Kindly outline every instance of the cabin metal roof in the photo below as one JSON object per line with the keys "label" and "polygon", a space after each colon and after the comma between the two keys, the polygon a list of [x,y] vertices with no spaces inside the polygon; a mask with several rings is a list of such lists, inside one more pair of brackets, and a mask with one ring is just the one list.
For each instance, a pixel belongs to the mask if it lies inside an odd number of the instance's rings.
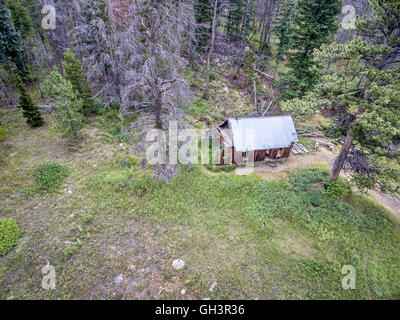
{"label": "cabin metal roof", "polygon": [[292,143],[298,140],[298,137],[293,120],[291,116],[270,116],[272,117],[254,118],[229,118],[218,127],[225,127],[228,125],[232,132],[232,143],[236,151],[241,152],[246,152],[254,150],[267,150],[279,148],[285,148],[290,147]]}

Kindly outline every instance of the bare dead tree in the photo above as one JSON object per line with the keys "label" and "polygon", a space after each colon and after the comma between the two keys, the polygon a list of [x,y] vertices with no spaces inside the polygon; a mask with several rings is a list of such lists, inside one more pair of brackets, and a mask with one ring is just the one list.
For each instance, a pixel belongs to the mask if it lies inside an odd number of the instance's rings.
{"label": "bare dead tree", "polygon": [[210,72],[210,67],[212,55],[214,48],[215,37],[217,22],[218,4],[218,0],[215,0],[213,5],[214,9],[212,27],[212,34],[210,42],[210,46],[208,56],[207,62],[206,77],[205,99],[209,101],[209,92]]}
{"label": "bare dead tree", "polygon": [[193,7],[189,1],[172,1],[168,0],[163,2],[138,0],[130,5],[129,24],[127,30],[120,35],[133,40],[121,45],[120,50],[127,46],[136,67],[125,71],[123,77],[124,81],[121,85],[122,101],[121,114],[130,114],[132,106],[139,108],[149,108],[153,111],[157,128],[163,129],[162,112],[189,104],[192,100],[192,93],[182,74],[186,61],[182,56],[187,42],[193,39],[192,33],[195,25]]}
{"label": "bare dead tree", "polygon": [[3,82],[2,76],[0,72],[0,87],[5,99],[7,107],[9,107],[11,104],[11,99],[8,93],[8,89],[7,88]]}

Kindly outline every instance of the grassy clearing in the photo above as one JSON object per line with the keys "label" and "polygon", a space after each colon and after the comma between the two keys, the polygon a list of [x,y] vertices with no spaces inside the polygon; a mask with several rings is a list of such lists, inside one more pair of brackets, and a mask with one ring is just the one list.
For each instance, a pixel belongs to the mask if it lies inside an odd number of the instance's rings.
{"label": "grassy clearing", "polygon": [[[340,200],[324,193],[322,186],[327,170],[315,168],[287,172],[284,179],[265,181],[256,176],[237,176],[232,173],[209,173],[197,167],[176,177],[169,185],[153,181],[151,169],[143,171],[135,159],[106,134],[113,126],[101,116],[92,121],[78,151],[70,152],[64,143],[53,135],[51,125],[37,130],[28,129],[19,117],[10,137],[0,144],[2,150],[7,143],[6,157],[7,165],[0,168],[0,218],[14,218],[24,233],[19,245],[0,258],[0,298],[31,299],[91,299],[153,299],[168,298],[293,299],[400,299],[400,240],[399,225],[383,208],[353,193]],[[57,162],[69,168],[70,174],[61,184],[58,193],[28,193],[35,183],[32,172],[46,162]],[[41,269],[48,261],[56,267],[57,282],[55,290],[47,291],[41,288]],[[355,266],[357,274],[356,290],[346,291],[341,288],[342,268],[345,264]],[[186,260],[186,267],[178,272],[172,269],[171,262],[178,258]],[[215,281],[218,285],[213,293],[208,290]],[[72,193],[61,192],[67,185]],[[184,287],[186,295],[180,293]]]}

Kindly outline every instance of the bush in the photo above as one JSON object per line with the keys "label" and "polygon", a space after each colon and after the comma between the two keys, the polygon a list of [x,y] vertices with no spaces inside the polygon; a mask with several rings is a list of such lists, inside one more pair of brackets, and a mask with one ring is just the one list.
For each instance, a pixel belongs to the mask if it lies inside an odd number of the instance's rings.
{"label": "bush", "polygon": [[210,76],[209,74],[210,78],[210,81],[215,81],[216,79],[217,74],[214,72],[210,72]]}
{"label": "bush", "polygon": [[119,116],[120,112],[120,106],[117,104],[113,104],[109,107],[107,107],[100,105],[98,105],[97,109],[97,113],[103,116],[108,119],[113,120],[120,120]]}
{"label": "bush", "polygon": [[34,174],[35,180],[35,184],[38,190],[47,192],[52,193],[57,191],[67,177],[69,173],[68,168],[64,166],[57,163],[46,163],[35,170]]}
{"label": "bush", "polygon": [[7,137],[7,131],[5,127],[1,126],[0,127],[0,142],[3,142]]}
{"label": "bush", "polygon": [[324,182],[329,173],[328,171],[317,168],[312,168],[310,169],[301,169],[294,172],[290,177],[290,181],[293,186],[293,190],[296,192],[306,192],[311,191],[316,184]]}
{"label": "bush", "polygon": [[124,131],[124,126],[121,124],[119,124],[119,125],[110,129],[110,134],[115,137],[118,142],[118,143],[127,142],[129,141],[130,137],[129,138],[129,134],[125,129]]}
{"label": "bush", "polygon": [[130,155],[121,155],[116,157],[116,164],[122,169],[127,169],[140,165],[140,158],[135,157],[129,154]]}
{"label": "bush", "polygon": [[206,100],[202,99],[196,99],[195,103],[194,104],[190,110],[190,114],[194,117],[198,118],[199,117],[202,115],[206,114],[212,110],[212,107],[208,104]]}
{"label": "bush", "polygon": [[341,178],[337,178],[336,180],[331,181],[331,180],[326,183],[327,187],[325,193],[331,196],[338,198],[344,198],[350,191],[351,190],[349,184]]}
{"label": "bush", "polygon": [[19,240],[22,234],[22,232],[17,224],[14,219],[7,219],[1,218],[0,221],[0,257],[8,252],[15,246],[19,243]]}
{"label": "bush", "polygon": [[220,114],[214,114],[213,117],[214,120],[218,122],[222,122],[227,119],[226,118],[226,117]]}

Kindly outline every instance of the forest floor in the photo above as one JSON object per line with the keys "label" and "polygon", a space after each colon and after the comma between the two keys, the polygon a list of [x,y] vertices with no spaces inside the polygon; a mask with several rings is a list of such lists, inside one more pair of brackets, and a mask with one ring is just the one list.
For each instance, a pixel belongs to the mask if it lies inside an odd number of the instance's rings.
{"label": "forest floor", "polygon": [[[91,120],[84,131],[85,135],[77,150],[69,151],[66,143],[54,133],[51,117],[47,114],[45,127],[32,130],[27,127],[17,110],[9,116],[9,138],[0,143],[0,217],[13,217],[24,231],[20,244],[0,258],[0,299],[298,299],[400,299],[400,225],[384,208],[360,195],[351,192],[345,199],[335,199],[325,194],[321,185],[327,174],[326,165],[321,160],[303,162],[305,169],[295,168],[289,164],[278,178],[266,179],[271,172],[260,170],[259,175],[239,176],[233,173],[208,174],[196,167],[175,177],[169,185],[152,180],[152,167],[142,171],[138,161],[109,133],[117,123],[99,116]],[[33,171],[49,160],[69,167],[70,175],[56,194],[36,192]],[[343,265],[353,265],[357,271],[356,290],[343,290],[341,286]],[[42,268],[49,263],[56,268],[56,288],[48,291],[42,288]],[[186,262],[185,268],[177,271],[172,268],[172,262],[179,258]]]}

